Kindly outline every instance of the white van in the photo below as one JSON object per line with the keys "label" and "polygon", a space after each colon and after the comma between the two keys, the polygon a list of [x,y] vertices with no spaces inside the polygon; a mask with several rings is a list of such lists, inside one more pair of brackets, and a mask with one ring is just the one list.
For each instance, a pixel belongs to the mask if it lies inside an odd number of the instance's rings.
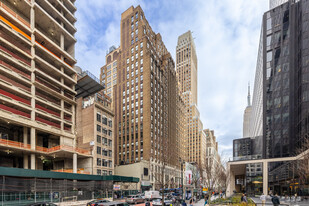
{"label": "white van", "polygon": [[160,193],[159,195],[159,191],[145,191],[145,199],[147,200],[151,200],[157,198],[161,198]]}

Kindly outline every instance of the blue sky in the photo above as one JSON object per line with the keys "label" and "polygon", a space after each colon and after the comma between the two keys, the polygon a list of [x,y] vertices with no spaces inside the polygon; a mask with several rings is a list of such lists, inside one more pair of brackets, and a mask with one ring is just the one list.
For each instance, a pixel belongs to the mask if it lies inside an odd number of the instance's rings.
{"label": "blue sky", "polygon": [[166,0],[140,1],[136,0],[78,0],[76,4],[77,10],[76,14],[77,20],[76,25],[77,31],[76,35],[77,41],[75,54],[78,64],[83,70],[87,70],[99,77],[100,69],[105,63],[106,52],[111,45],[120,45],[120,23],[121,13],[131,6],[141,5],[147,19],[155,32],[160,33],[167,48],[174,57],[178,36],[187,31],[191,30],[195,39],[198,61],[198,105],[204,128],[214,129],[218,141],[220,153],[227,157],[232,156],[232,140],[242,137],[243,112],[246,106],[247,88],[249,80],[253,86],[262,15],[268,8],[268,0]]}

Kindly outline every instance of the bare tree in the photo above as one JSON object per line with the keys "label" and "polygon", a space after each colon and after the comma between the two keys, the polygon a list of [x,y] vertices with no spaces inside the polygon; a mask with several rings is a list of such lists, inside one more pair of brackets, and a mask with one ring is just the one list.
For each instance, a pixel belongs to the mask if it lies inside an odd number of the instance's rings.
{"label": "bare tree", "polygon": [[305,139],[300,146],[296,151],[297,158],[295,162],[294,160],[290,167],[293,172],[293,179],[297,177],[299,180],[300,187],[306,183],[309,179],[309,139]]}
{"label": "bare tree", "polygon": [[163,145],[161,142],[161,148],[160,153],[158,156],[160,161],[157,165],[157,169],[153,171],[152,171],[154,179],[155,179],[155,189],[161,191],[162,191],[163,195],[162,196],[162,201],[164,204],[164,193],[167,188],[174,183],[174,178],[170,178],[173,176],[176,177],[177,171],[177,167],[174,165],[172,163],[175,157],[174,156],[176,155],[172,154],[173,151],[169,149],[169,140],[165,139]]}
{"label": "bare tree", "polygon": [[203,163],[203,165],[201,165],[202,181],[206,188],[208,188],[208,191],[211,192],[215,191],[216,189],[221,190],[226,189],[227,185],[228,177],[225,167],[224,168],[225,163],[220,161],[218,163],[213,156],[209,156],[211,157],[205,157],[205,159]]}

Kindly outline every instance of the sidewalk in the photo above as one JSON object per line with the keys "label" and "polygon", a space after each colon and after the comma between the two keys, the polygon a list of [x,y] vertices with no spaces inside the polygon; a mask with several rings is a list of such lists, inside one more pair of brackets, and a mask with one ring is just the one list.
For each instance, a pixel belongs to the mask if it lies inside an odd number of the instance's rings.
{"label": "sidewalk", "polygon": [[[285,202],[280,200],[280,203],[283,204],[293,206],[307,206],[309,205],[309,201],[293,202]],[[260,199],[256,197],[252,197],[251,199],[259,206],[260,205],[262,205],[262,203]],[[267,198],[266,203],[266,205],[272,205],[271,199]]]}
{"label": "sidewalk", "polygon": [[199,200],[197,203],[192,204],[195,206],[204,206],[204,201],[205,203],[204,199]]}

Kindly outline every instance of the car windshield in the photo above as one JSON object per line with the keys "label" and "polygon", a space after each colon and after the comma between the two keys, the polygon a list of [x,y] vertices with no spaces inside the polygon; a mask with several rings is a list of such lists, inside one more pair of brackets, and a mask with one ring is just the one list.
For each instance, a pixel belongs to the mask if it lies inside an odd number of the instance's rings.
{"label": "car windshield", "polygon": [[154,199],[153,202],[160,202],[162,200],[160,199]]}

